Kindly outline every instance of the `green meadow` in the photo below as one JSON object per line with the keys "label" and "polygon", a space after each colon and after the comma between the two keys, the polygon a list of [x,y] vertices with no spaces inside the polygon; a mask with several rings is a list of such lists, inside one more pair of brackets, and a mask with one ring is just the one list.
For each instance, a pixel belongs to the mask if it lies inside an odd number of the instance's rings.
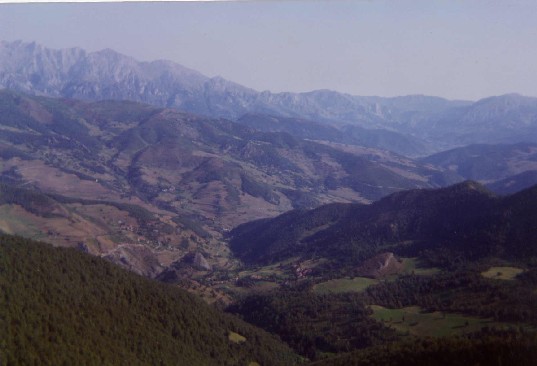
{"label": "green meadow", "polygon": [[378,283],[379,280],[362,277],[357,277],[353,278],[344,278],[331,280],[314,285],[314,292],[321,294],[337,293],[352,292],[361,292],[371,285]]}
{"label": "green meadow", "polygon": [[390,309],[376,305],[372,305],[373,314],[373,318],[384,323],[385,325],[394,329],[403,335],[441,337],[474,332],[478,331],[485,327],[508,328],[514,326],[514,324],[496,322],[488,319],[466,316],[459,314],[438,312],[423,312],[421,308],[417,306],[413,306],[397,309]]}
{"label": "green meadow", "polygon": [[523,269],[515,267],[503,266],[505,267],[492,267],[486,271],[482,272],[481,273],[483,277],[487,278],[505,280],[513,280],[516,276],[524,271]]}

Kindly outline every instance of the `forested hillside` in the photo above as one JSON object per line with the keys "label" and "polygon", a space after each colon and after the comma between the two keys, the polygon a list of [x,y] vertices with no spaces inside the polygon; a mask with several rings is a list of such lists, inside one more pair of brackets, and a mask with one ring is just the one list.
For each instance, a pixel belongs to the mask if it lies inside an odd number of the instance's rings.
{"label": "forested hillside", "polygon": [[247,263],[268,263],[298,256],[304,258],[323,257],[347,265],[355,265],[377,253],[388,250],[406,256],[422,256],[432,264],[447,267],[461,261],[476,261],[486,258],[501,258],[511,260],[527,261],[537,256],[536,230],[537,210],[537,186],[506,197],[498,197],[476,182],[467,182],[436,190],[412,190],[393,194],[370,205],[343,204],[323,206],[309,211],[293,211],[273,219],[256,221],[239,226],[231,232],[231,249]]}
{"label": "forested hillside", "polygon": [[364,351],[360,351],[335,357],[322,361],[312,363],[311,366],[428,366],[432,365],[441,366],[479,365],[495,366],[510,365],[530,366],[534,365],[537,354],[537,336],[520,334],[508,331],[504,332],[489,332],[485,331],[466,337],[431,339],[421,339],[408,342],[385,346],[373,347]]}
{"label": "forested hillside", "polygon": [[194,296],[173,287],[139,277],[101,259],[70,249],[62,249],[16,237],[1,235],[0,243],[0,363],[8,365],[29,364],[59,365],[68,364],[146,365],[150,364],[171,365],[245,365],[258,363],[262,365],[290,365],[299,361],[293,352],[270,335],[230,316],[213,309]]}
{"label": "forested hillside", "polygon": [[[537,241],[537,186],[506,196],[498,196],[476,182],[468,181],[450,187],[434,190],[412,190],[395,193],[369,205],[355,204],[330,204],[311,210],[295,210],[271,219],[259,220],[239,226],[230,233],[230,247],[247,265],[236,284],[251,290],[227,309],[250,322],[278,335],[299,353],[317,361],[316,365],[430,365],[487,364],[493,365],[514,364],[531,365],[535,354],[537,317]],[[268,287],[267,282],[279,285]]]}

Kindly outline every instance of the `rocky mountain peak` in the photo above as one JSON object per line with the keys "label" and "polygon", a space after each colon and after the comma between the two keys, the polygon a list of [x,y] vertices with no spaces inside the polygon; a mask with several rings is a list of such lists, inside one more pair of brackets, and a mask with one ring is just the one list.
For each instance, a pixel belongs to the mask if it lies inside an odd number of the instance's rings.
{"label": "rocky mountain peak", "polygon": [[301,93],[272,93],[268,91],[260,92],[229,81],[219,76],[211,78],[171,61],[141,62],[110,49],[89,53],[77,48],[58,50],[50,49],[35,43],[2,41],[0,45],[0,87],[9,88],[31,94],[95,100],[128,100],[147,103],[161,107],[170,107],[208,116],[236,120],[246,113],[260,113],[289,118],[301,118],[340,128],[349,126],[393,132],[412,137],[439,150],[477,143],[512,143],[524,141],[537,141],[537,98],[529,98],[514,94],[484,99],[475,103],[418,95],[389,98],[356,96],[325,89]]}

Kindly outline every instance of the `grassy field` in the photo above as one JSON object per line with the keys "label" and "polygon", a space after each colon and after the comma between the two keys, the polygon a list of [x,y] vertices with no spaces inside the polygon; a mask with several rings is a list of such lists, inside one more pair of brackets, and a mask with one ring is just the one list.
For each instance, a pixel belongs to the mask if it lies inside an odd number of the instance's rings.
{"label": "grassy field", "polygon": [[[377,284],[380,280],[363,277],[357,277],[353,278],[344,278],[331,280],[314,285],[314,291],[319,294],[353,292],[361,292],[371,285]],[[403,265],[403,270],[398,274],[391,275],[385,278],[386,280],[391,281],[397,279],[400,275],[411,274],[426,276],[434,275],[440,271],[438,268],[424,268],[417,258],[401,258]]]}
{"label": "grassy field", "polygon": [[[239,271],[237,275],[239,278],[243,278],[251,276],[257,276],[263,279],[267,280],[271,277],[275,277],[281,279],[279,280],[284,280],[290,278],[288,273],[290,264],[297,261],[298,258],[291,258],[284,261],[274,264],[256,268]],[[310,268],[305,266],[304,266],[304,268]]]}
{"label": "grassy field", "polygon": [[387,326],[392,327],[403,335],[426,336],[439,337],[473,332],[478,331],[484,327],[509,327],[511,324],[495,322],[489,319],[485,319],[466,316],[458,314],[437,312],[422,312],[421,308],[417,306],[406,307],[399,309],[390,309],[376,305],[372,305],[373,317],[377,320],[382,322]]}
{"label": "grassy field", "polygon": [[0,205],[0,231],[10,234],[17,235],[21,235],[38,240],[43,239],[45,236],[39,229],[34,219],[33,218],[37,216],[27,212],[21,207],[17,205]]}
{"label": "grassy field", "polygon": [[331,280],[314,285],[314,292],[321,294],[335,293],[354,292],[361,292],[371,285],[378,283],[378,280],[362,277],[357,277],[352,279],[348,278],[343,278],[339,279]]}
{"label": "grassy field", "polygon": [[230,331],[228,338],[230,341],[238,344],[242,343],[246,341],[246,338],[243,336],[235,332]]}
{"label": "grassy field", "polygon": [[401,258],[403,261],[404,268],[402,273],[406,274],[410,274],[414,273],[416,275],[429,276],[439,273],[440,269],[432,267],[424,267],[422,263],[416,258]]}
{"label": "grassy field", "polygon": [[265,278],[267,278],[271,276],[280,276],[284,275],[284,272],[276,266],[272,267],[263,267],[259,269],[242,271],[238,274],[240,278],[251,276],[253,275]]}
{"label": "grassy field", "polygon": [[255,283],[255,285],[250,288],[254,291],[260,292],[269,291],[278,288],[279,286],[277,283],[268,281],[259,281]]}
{"label": "grassy field", "polygon": [[524,271],[523,269],[515,267],[509,267],[492,267],[486,271],[481,273],[483,277],[487,278],[505,280],[513,280],[516,276]]}

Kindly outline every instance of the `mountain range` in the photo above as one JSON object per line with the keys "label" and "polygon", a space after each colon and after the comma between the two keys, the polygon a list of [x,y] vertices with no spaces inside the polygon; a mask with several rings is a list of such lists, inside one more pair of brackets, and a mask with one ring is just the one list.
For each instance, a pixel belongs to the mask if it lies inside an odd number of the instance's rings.
{"label": "mountain range", "polygon": [[[116,199],[118,193],[126,199],[131,197],[178,209],[197,204],[208,206],[205,210],[213,216],[233,206],[235,216],[245,197],[241,198],[240,193],[245,193],[260,204],[278,206],[277,212],[299,206],[344,199],[359,200],[371,200],[396,190],[414,187],[437,185],[447,179],[440,170],[415,163],[393,159],[392,166],[380,164],[372,158],[329,145],[304,140],[280,132],[262,132],[222,119],[214,119],[192,114],[130,102],[90,102],[29,96],[8,91],[0,91],[2,157],[13,162],[4,166],[5,177],[21,177],[23,182],[31,183],[46,191],[86,198]],[[57,169],[72,175],[73,184],[56,186],[46,180],[36,179],[25,165],[34,165],[42,161],[44,170]],[[82,184],[74,184],[79,179],[94,190],[90,190]],[[404,164],[409,164],[408,172],[402,172]],[[195,202],[190,197],[203,197]]]}
{"label": "mountain range", "polygon": [[451,173],[385,152],[372,156],[372,151],[346,151],[345,147],[303,140],[282,132],[263,132],[223,119],[214,119],[175,110],[126,101],[102,101],[94,102],[33,96],[5,90],[0,92],[0,175],[2,199],[1,230],[7,233],[24,235],[62,245],[80,247],[91,253],[104,256],[134,271],[152,277],[191,251],[199,251],[217,268],[228,265],[229,251],[222,239],[222,233],[241,223],[254,219],[277,215],[294,208],[309,208],[332,202],[369,202],[395,191],[419,187],[438,187],[459,179]]}
{"label": "mountain range", "polygon": [[537,311],[537,99],[513,94],[492,97],[473,102],[418,95],[390,98],[354,96],[327,90],[298,93],[259,92],[219,77],[209,77],[170,61],[140,62],[109,49],[91,53],[78,48],[52,50],[36,43],[0,41],[0,364],[97,364],[288,365],[303,364],[418,365],[441,364],[534,365]]}
{"label": "mountain range", "polygon": [[533,143],[518,143],[516,144],[482,144],[470,145],[463,147],[445,151],[420,159],[422,163],[433,165],[455,173],[466,179],[477,180],[487,184],[493,182],[523,173],[527,171],[535,171],[537,168],[537,144]]}
{"label": "mountain range", "polygon": [[[286,118],[299,118],[344,129],[350,126],[376,130],[376,136],[389,130],[388,141],[399,135],[402,140],[419,141],[412,150],[406,149],[397,150],[398,144],[390,144],[395,151],[421,155],[470,144],[483,143],[504,143],[537,142],[537,99],[513,94],[486,98],[476,102],[464,101],[452,101],[441,98],[417,95],[390,98],[354,96],[327,90],[321,90],[303,93],[272,93],[268,91],[259,92],[219,77],[210,78],[198,72],[169,61],[140,62],[109,49],[96,52],[88,52],[77,48],[53,50],[34,43],[0,42],[0,86],[32,94],[92,100],[128,100],[142,102],[161,107],[171,107],[194,113],[213,117],[237,120],[247,114],[260,114]],[[381,143],[375,147],[390,147],[380,139]]]}
{"label": "mountain range", "polygon": [[[341,202],[371,202],[391,193],[414,188],[438,188],[468,179],[478,180],[501,193],[511,193],[535,184],[537,145],[530,143],[507,145],[474,145],[443,152],[421,159],[412,159],[384,150],[347,143],[354,137],[330,126],[299,119],[245,114],[237,123],[129,101],[85,101],[29,95],[5,90],[0,92],[0,179],[7,186],[47,195],[43,202],[51,202],[61,220],[47,220],[48,213],[20,204],[23,200],[6,202],[0,217],[6,218],[1,230],[13,234],[21,234],[67,246],[82,246],[91,253],[101,255],[139,273],[153,277],[192,250],[204,255],[215,268],[229,267],[229,251],[221,235],[237,225],[256,219],[275,216],[292,209],[312,208],[323,204]],[[145,212],[143,220],[132,220],[132,211]],[[317,129],[302,130],[302,124],[315,125]],[[92,235],[84,225],[101,234]],[[100,212],[106,212],[107,220],[102,221]],[[363,129],[370,137],[375,132]],[[23,197],[30,193],[16,193]],[[407,146],[414,146],[410,139]]]}

